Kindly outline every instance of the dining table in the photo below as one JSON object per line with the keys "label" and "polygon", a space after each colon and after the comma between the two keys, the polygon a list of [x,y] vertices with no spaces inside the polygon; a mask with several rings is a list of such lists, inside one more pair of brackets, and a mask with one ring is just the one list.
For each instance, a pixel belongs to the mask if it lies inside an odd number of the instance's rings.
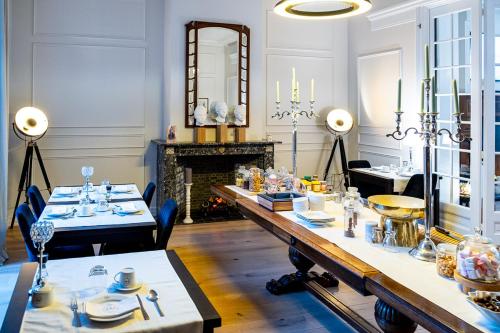
{"label": "dining table", "polygon": [[[7,311],[0,333],[27,332],[122,332],[136,333],[149,332],[208,333],[221,326],[221,318],[175,252],[159,250],[112,255],[55,260],[49,260],[46,265],[47,273],[46,284],[52,288],[53,296],[52,304],[43,308],[36,308],[32,306],[28,292],[34,283],[38,263],[26,263],[22,265]],[[119,320],[97,320],[89,316],[89,307],[95,300],[104,297],[118,297],[130,302],[137,302],[141,305],[129,311],[127,316]],[[114,279],[114,275],[126,267],[133,268],[137,277],[138,287],[132,291],[121,291]],[[153,289],[158,296],[158,308],[147,296]],[[90,273],[97,267],[106,274],[95,276]],[[76,304],[76,309],[71,307],[71,303]]]}
{"label": "dining table", "polygon": [[360,186],[360,183],[363,183],[378,187],[382,187],[383,192],[377,194],[387,194],[400,193],[404,191],[412,175],[417,172],[410,172],[400,173],[396,170],[388,168],[376,167],[372,167],[370,168],[359,168],[349,169],[349,175],[352,186]]}
{"label": "dining table", "polygon": [[[86,196],[86,192],[80,191],[82,186],[59,186],[55,188],[48,202],[39,219],[44,219],[52,221],[54,225],[54,235],[51,242],[61,245],[90,244],[100,244],[113,241],[120,241],[134,233],[137,240],[141,237],[147,238],[157,226],[156,221],[135,184],[115,184],[113,188],[120,188],[120,192],[111,192],[109,203],[109,208],[104,211],[97,210],[97,199],[104,196],[103,192],[99,192],[99,187],[95,186],[93,191],[88,193],[91,199],[90,208],[91,213],[86,216],[80,216],[81,209],[80,200]],[[130,207],[131,205],[137,209],[129,214],[121,214],[119,210],[125,206]],[[50,212],[66,210],[65,214],[61,216],[53,216]]]}
{"label": "dining table", "polygon": [[[402,247],[391,248],[389,252],[380,244],[371,243],[365,234],[365,224],[378,224],[381,216],[367,207],[362,207],[353,238],[344,236],[344,214],[342,205],[331,201],[326,201],[324,213],[334,218],[334,222],[319,225],[311,223],[301,218],[292,211],[283,211],[273,212],[258,203],[257,195],[233,185],[214,184],[210,187],[212,192],[232,204],[236,205],[242,214],[289,246],[289,259],[296,268],[296,272],[268,282],[265,287],[272,293],[279,294],[303,289],[308,291],[330,309],[360,332],[388,332],[393,333],[414,332],[417,324],[432,332],[460,333],[465,332],[500,332],[500,324],[484,316],[469,302],[456,281],[444,278],[437,274],[436,263],[417,260],[408,254],[410,248]],[[378,299],[375,305],[375,317],[380,330],[336,297],[333,287],[338,284],[339,279],[363,296],[375,295]],[[320,275],[310,270],[317,264],[328,272]]]}

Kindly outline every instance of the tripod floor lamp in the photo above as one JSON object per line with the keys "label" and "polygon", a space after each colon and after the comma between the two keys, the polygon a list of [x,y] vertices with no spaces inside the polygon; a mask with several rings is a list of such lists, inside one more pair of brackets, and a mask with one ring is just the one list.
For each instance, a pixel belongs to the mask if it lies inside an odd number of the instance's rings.
{"label": "tripod floor lamp", "polygon": [[353,126],[353,119],[350,113],[344,110],[340,109],[334,109],[328,113],[326,121],[326,127],[330,133],[334,134],[335,138],[331,153],[329,158],[327,164],[324,175],[324,180],[326,181],[337,147],[338,147],[340,151],[341,163],[344,180],[344,185],[346,189],[349,187],[348,168],[347,161],[343,139],[343,136],[349,133]]}
{"label": "tripod floor lamp", "polygon": [[15,212],[19,204],[22,192],[25,191],[25,202],[29,204],[29,200],[27,192],[32,183],[33,160],[33,156],[35,153],[48,191],[51,193],[51,187],[44,165],[40,151],[36,142],[44,136],[48,128],[48,120],[43,111],[33,107],[23,107],[15,114],[15,120],[13,124],[13,130],[15,135],[26,143],[26,149],[21,176],[19,183],[18,190],[14,211],[11,222],[10,228],[13,228],[15,220]]}

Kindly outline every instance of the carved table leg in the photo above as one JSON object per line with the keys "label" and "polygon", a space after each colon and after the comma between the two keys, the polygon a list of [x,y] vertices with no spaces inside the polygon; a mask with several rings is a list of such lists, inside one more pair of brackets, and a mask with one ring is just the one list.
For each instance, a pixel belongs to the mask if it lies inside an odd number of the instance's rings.
{"label": "carved table leg", "polygon": [[416,330],[417,326],[415,322],[386,303],[380,299],[378,299],[375,305],[375,318],[377,323],[382,330],[387,333],[412,333]]}
{"label": "carved table leg", "polygon": [[304,283],[309,281],[314,280],[325,288],[338,286],[339,281],[334,276],[329,273],[324,272],[321,276],[315,272],[308,272],[314,265],[314,263],[293,247],[289,247],[289,261],[297,268],[297,272],[285,275],[277,280],[273,279],[266,283],[266,289],[273,294],[276,295],[305,290]]}

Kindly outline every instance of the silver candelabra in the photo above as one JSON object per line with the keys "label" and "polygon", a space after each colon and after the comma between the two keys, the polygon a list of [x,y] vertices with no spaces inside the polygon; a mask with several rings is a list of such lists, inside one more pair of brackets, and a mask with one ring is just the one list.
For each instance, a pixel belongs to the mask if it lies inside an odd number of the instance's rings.
{"label": "silver candelabra", "polygon": [[43,286],[44,282],[42,274],[43,265],[43,253],[45,249],[45,244],[53,237],[54,231],[54,227],[53,222],[41,220],[33,224],[30,229],[30,235],[33,242],[39,253],[39,259],[38,276],[36,282],[37,287]]}
{"label": "silver candelabra", "polygon": [[[276,112],[272,116],[272,118],[276,118],[280,120],[287,116],[291,117],[292,123],[292,162],[293,174],[294,178],[297,177],[297,167],[296,163],[297,155],[297,140],[298,122],[300,117],[304,116],[310,119],[315,117],[319,117],[314,111],[314,100],[309,100],[309,111],[301,110],[300,106],[301,102],[293,99],[289,102],[291,103],[291,107],[290,111],[280,111],[281,109],[280,101],[276,101]],[[297,91],[294,91],[292,96],[297,96]]]}
{"label": "silver candelabra", "polygon": [[[415,134],[420,136],[423,141],[424,196],[425,212],[424,220],[425,228],[425,238],[420,242],[418,246],[410,251],[410,255],[420,260],[429,261],[435,261],[436,257],[436,247],[430,237],[430,233],[432,213],[432,171],[431,167],[432,157],[432,145],[435,145],[437,136],[446,135],[455,143],[469,142],[471,139],[463,135],[461,126],[462,122],[460,110],[458,104],[458,99],[456,91],[456,84],[454,89],[456,101],[454,116],[457,129],[454,132],[444,128],[437,130],[437,118],[439,114],[437,111],[435,100],[433,100],[433,109],[431,110],[429,101],[431,97],[431,78],[423,79],[425,92],[425,109],[422,109],[418,114],[420,118],[420,129],[413,127],[407,128],[404,132],[401,128],[401,116],[403,112],[399,109],[396,113],[396,127],[395,131],[385,136],[398,140],[403,140],[410,134]],[[433,89],[436,90],[435,81],[433,81]]]}

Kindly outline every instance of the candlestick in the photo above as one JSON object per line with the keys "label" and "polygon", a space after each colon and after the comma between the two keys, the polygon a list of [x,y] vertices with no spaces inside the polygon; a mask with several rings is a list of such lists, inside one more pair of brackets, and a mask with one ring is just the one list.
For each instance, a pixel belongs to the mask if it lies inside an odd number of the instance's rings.
{"label": "candlestick", "polygon": [[421,86],[421,101],[420,106],[421,104],[420,111],[422,114],[424,111],[424,82],[422,79]]}
{"label": "candlestick", "polygon": [[314,101],[314,79],[311,79],[311,85],[310,100],[313,101]]}
{"label": "candlestick", "polygon": [[192,183],[187,183],[185,184],[186,192],[186,216],[184,220],[183,219],[183,223],[188,224],[192,224],[193,222],[192,218],[190,217],[191,201],[191,189]]}
{"label": "candlestick", "polygon": [[280,82],[278,81],[276,81],[276,102],[280,102]]}
{"label": "candlestick", "polygon": [[402,88],[402,81],[403,80],[399,79],[398,84],[398,98],[397,111],[400,112],[401,112],[401,96],[402,90],[401,92]]}
{"label": "candlestick", "polygon": [[425,65],[424,63],[425,69],[425,79],[430,79],[430,72],[429,55],[429,45],[426,44],[425,47],[424,55],[425,61]]}

